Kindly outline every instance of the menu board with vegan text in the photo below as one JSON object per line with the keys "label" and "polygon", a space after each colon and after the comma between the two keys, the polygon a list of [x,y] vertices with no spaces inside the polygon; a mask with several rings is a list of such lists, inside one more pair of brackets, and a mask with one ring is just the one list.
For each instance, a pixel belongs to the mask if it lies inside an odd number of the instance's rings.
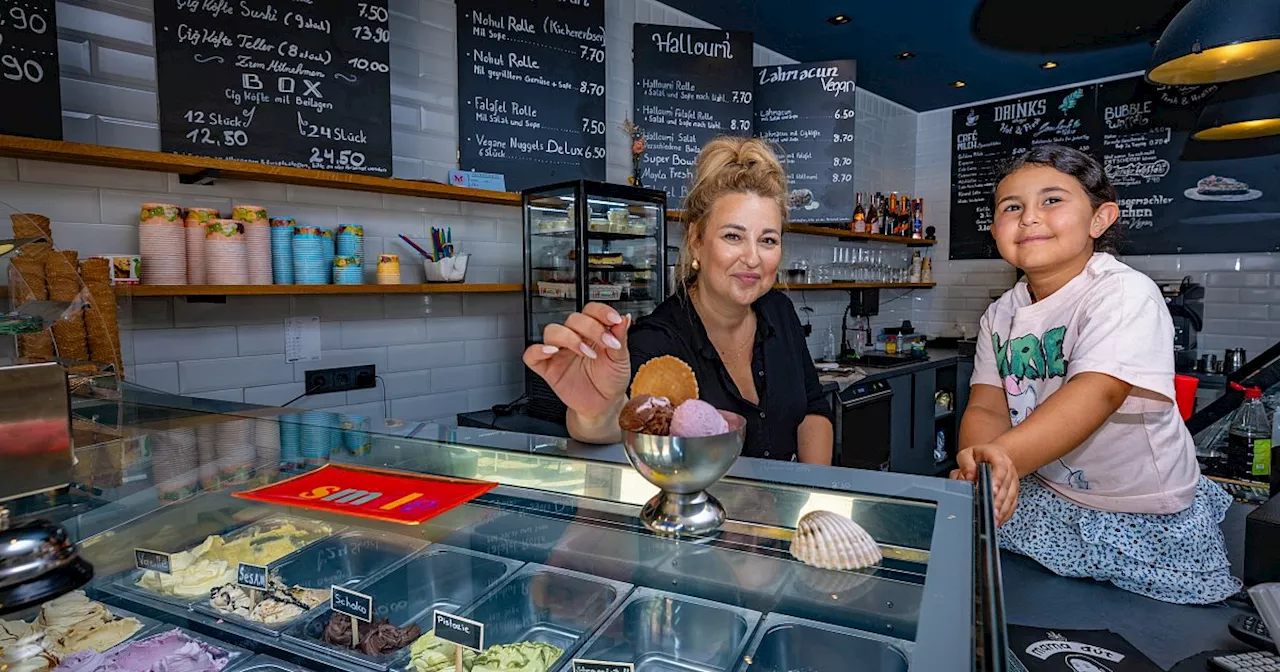
{"label": "menu board with vegan text", "polygon": [[847,223],[853,219],[855,196],[853,182],[856,97],[855,84],[856,63],[851,60],[830,61],[761,67],[755,69],[754,105],[755,111],[755,134],[776,144],[781,150],[781,158],[787,170],[791,196],[789,221],[799,223]]}
{"label": "menu board with vegan text", "polygon": [[989,231],[994,214],[992,194],[1001,165],[1037,145],[1061,144],[1085,151],[1094,151],[1098,144],[1093,87],[1075,87],[1054,92],[1029,96],[971,108],[958,108],[953,112],[952,127],[950,259],[999,258]]}
{"label": "menu board with vegan text", "polygon": [[604,180],[606,163],[604,0],[527,0],[518,3],[507,0],[457,0],[458,42],[460,169],[504,174],[506,189],[513,191],[554,182],[578,179]]}
{"label": "menu board with vegan text", "polygon": [[4,113],[0,113],[0,133],[56,140],[62,139],[62,116],[60,94],[58,48],[54,0],[9,0],[0,5],[0,100],[5,101]]}
{"label": "menu board with vegan text", "polygon": [[1227,141],[1201,141],[1191,138],[1202,109],[1224,93],[1218,86],[1176,87],[1150,84],[1137,77],[1097,85],[1098,116],[1103,126],[1101,155],[1109,178],[1118,191],[1120,209],[1121,251],[1136,254],[1208,253],[1280,251],[1280,137]]}
{"label": "menu board with vegan text", "polygon": [[1052,102],[1076,97],[1082,132],[1062,143],[1088,150],[1102,162],[1119,200],[1120,251],[1125,254],[1154,254],[1280,251],[1280,188],[1272,186],[1280,183],[1280,137],[1227,141],[1200,141],[1192,137],[1202,110],[1224,92],[1217,86],[1175,87],[1152,84],[1137,76],[1084,87],[1073,87],[1037,96],[955,110],[952,123],[951,258],[987,258],[997,256],[990,237],[991,193],[999,163],[1054,135],[1034,135],[1033,140],[1002,130],[1024,128],[1020,116],[1044,116],[1037,101],[1045,99],[1052,119]]}
{"label": "menu board with vegan text", "polygon": [[387,0],[328,2],[295,0],[155,0],[155,18],[161,138],[162,151],[296,167],[386,176],[391,174],[389,36]]}
{"label": "menu board with vegan text", "polygon": [[696,158],[704,143],[721,134],[753,135],[753,96],[752,35],[747,32],[686,28],[665,25],[635,24],[633,50],[634,68],[633,119],[643,130],[645,147],[640,166],[640,176],[643,186],[666,191],[676,203],[687,195]]}

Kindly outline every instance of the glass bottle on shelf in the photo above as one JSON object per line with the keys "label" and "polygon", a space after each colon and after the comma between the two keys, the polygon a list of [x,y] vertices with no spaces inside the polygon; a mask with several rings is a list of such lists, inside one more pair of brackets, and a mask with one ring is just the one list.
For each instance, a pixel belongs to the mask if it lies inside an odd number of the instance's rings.
{"label": "glass bottle on shelf", "polygon": [[880,192],[876,192],[874,196],[869,199],[869,205],[866,216],[867,228],[868,233],[876,234],[880,233],[880,218],[881,214],[879,208],[881,196]]}
{"label": "glass bottle on shelf", "polygon": [[866,213],[864,209],[863,202],[862,192],[856,192],[856,203],[853,216],[852,229],[855,233],[867,233],[867,228]]}
{"label": "glass bottle on shelf", "polygon": [[915,210],[912,227],[912,238],[918,240],[923,239],[923,199],[918,197],[915,201],[914,211]]}

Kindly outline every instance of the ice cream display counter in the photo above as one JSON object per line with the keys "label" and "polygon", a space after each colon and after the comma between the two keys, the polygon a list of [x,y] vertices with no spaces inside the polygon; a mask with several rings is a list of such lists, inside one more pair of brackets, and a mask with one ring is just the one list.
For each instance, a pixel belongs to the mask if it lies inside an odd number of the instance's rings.
{"label": "ice cream display counter", "polygon": [[[484,624],[483,649],[464,652],[462,665],[468,671],[572,672],[576,659],[633,665],[635,670],[753,672],[847,669],[957,671],[1001,669],[988,651],[1002,629],[998,572],[992,572],[981,496],[967,483],[894,474],[740,460],[729,474],[708,489],[725,508],[727,521],[717,532],[695,537],[666,537],[640,523],[640,507],[658,491],[628,464],[526,435],[419,428],[418,437],[384,435],[363,426],[359,442],[331,434],[326,455],[285,454],[280,437],[322,431],[302,414],[185,412],[171,415],[134,408],[125,414],[148,422],[120,426],[122,438],[77,448],[79,463],[119,468],[119,478],[96,476],[72,490],[96,503],[63,521],[96,573],[84,593],[114,614],[139,623],[115,645],[47,655],[42,669],[134,669],[116,662],[186,651],[201,662],[181,669],[452,670],[455,666],[455,645],[434,636],[436,611]],[[232,493],[290,477],[324,463],[492,482],[496,488],[416,525],[250,501]],[[856,521],[870,534],[884,559],[856,572],[822,569],[796,561],[790,548],[802,515],[825,510]],[[251,461],[187,474],[171,468],[188,450],[200,451],[197,435],[246,444],[213,448]],[[354,622],[329,598],[335,586],[372,599],[370,619]],[[240,562],[267,568],[267,590],[246,591],[236,574]],[[7,625],[41,620],[37,609],[8,617]]]}

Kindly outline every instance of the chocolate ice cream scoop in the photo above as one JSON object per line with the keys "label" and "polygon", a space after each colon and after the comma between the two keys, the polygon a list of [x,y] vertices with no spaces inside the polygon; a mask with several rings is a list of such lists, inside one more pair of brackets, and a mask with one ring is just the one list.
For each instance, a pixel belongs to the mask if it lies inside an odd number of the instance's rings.
{"label": "chocolate ice cream scoop", "polygon": [[623,430],[638,433],[665,436],[669,434],[671,421],[675,409],[671,402],[665,397],[642,394],[633,398],[624,406],[619,416],[619,425]]}
{"label": "chocolate ice cream scoop", "polygon": [[[392,625],[384,618],[371,623],[359,623],[360,640],[357,648],[366,655],[385,655],[396,651],[408,645],[422,635],[419,626],[413,623],[403,629]],[[337,612],[333,612],[329,623],[326,627],[323,636],[326,643],[352,648],[351,617]]]}

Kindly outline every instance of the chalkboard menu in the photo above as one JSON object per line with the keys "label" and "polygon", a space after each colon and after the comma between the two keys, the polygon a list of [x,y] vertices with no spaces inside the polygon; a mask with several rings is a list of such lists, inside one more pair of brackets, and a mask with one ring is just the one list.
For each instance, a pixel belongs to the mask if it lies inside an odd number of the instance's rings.
{"label": "chalkboard menu", "polygon": [[[1220,93],[1218,86],[1177,87],[1149,84],[1140,76],[1100,84],[1069,88],[1051,93],[954,111],[952,125],[951,258],[997,258],[990,236],[991,194],[998,163],[1042,142],[1057,142],[1088,150],[1102,162],[1119,196],[1122,254],[1151,254],[1280,251],[1280,187],[1280,138],[1220,142],[1198,141],[1192,138],[1200,112]],[[1071,111],[1055,116],[1054,103],[1075,101]]]}
{"label": "chalkboard menu", "polygon": [[606,163],[604,3],[551,0],[457,0],[458,36],[460,165],[461,169],[503,173],[508,191],[555,182],[576,179],[605,180]]}
{"label": "chalkboard menu", "polygon": [[330,2],[247,0],[155,0],[155,12],[161,139],[162,151],[258,162],[266,164],[388,176],[391,171],[389,48],[387,0]]}
{"label": "chalkboard menu", "polygon": [[754,94],[755,134],[776,143],[782,150],[781,158],[787,170],[792,196],[789,220],[798,223],[827,223],[852,221],[855,204],[855,193],[853,184],[855,113],[855,62],[850,59],[755,68]]}
{"label": "chalkboard menu", "polygon": [[953,112],[952,129],[953,139],[951,169],[951,259],[999,258],[989,231],[993,217],[992,192],[999,169],[1003,163],[1035,146],[1047,144],[1060,144],[1091,152],[1097,145],[1093,87],[1076,87],[1055,92],[1014,99],[972,108],[958,108]]}
{"label": "chalkboard menu", "polygon": [[721,134],[752,135],[753,99],[752,35],[747,32],[686,28],[662,25],[634,24],[634,52],[633,120],[645,131],[646,147],[641,166],[641,181],[645,187],[664,190],[678,203],[687,195],[697,155],[706,142]]}
{"label": "chalkboard menu", "polygon": [[62,122],[54,0],[8,0],[0,5],[0,101],[4,101],[4,111],[0,116],[0,133],[57,140],[62,139]]}

